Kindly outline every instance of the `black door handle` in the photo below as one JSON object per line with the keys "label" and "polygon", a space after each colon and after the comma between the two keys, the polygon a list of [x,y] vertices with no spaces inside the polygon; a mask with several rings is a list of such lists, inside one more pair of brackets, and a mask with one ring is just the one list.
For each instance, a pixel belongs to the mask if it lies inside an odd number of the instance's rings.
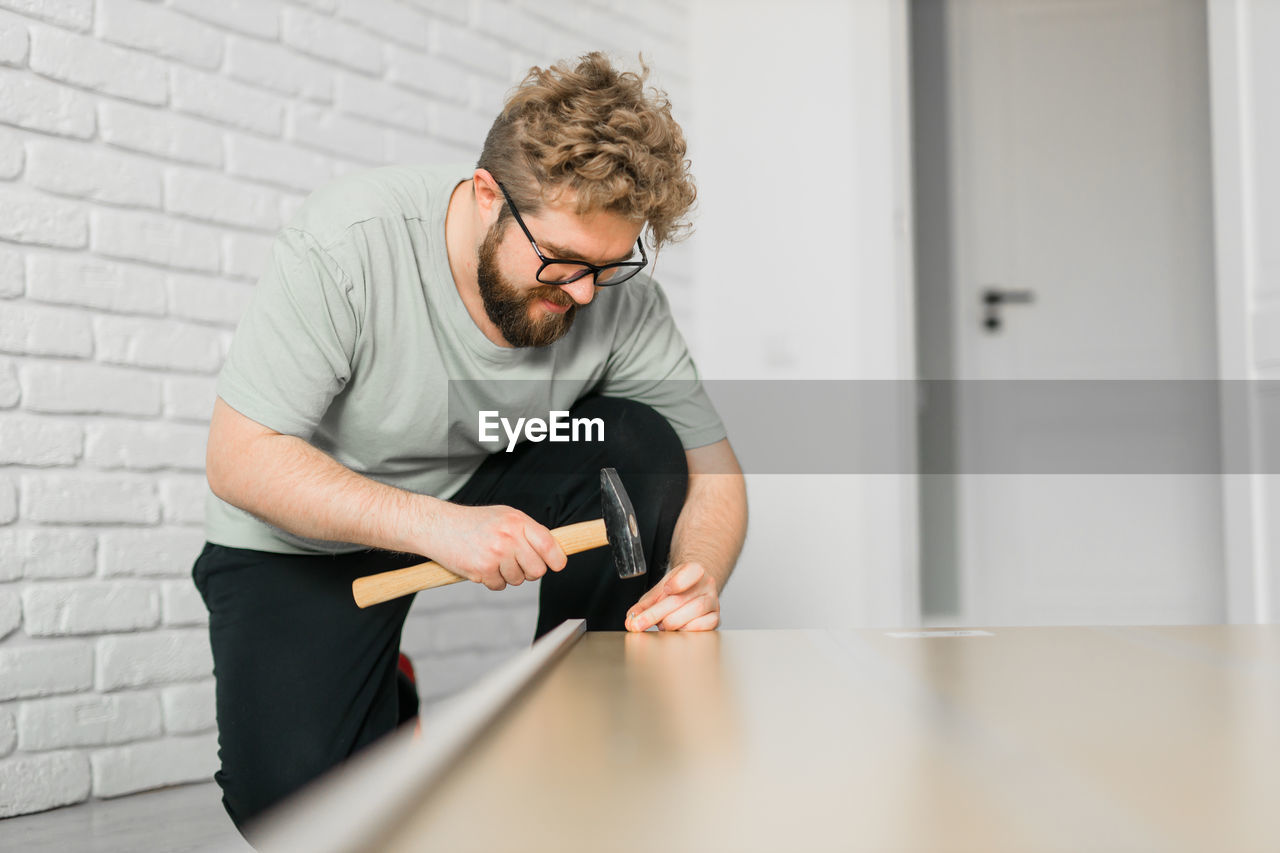
{"label": "black door handle", "polygon": [[982,301],[984,308],[984,326],[988,332],[995,332],[1000,330],[1002,326],[1002,319],[999,312],[1000,305],[1021,304],[1029,304],[1034,302],[1034,292],[1030,290],[1011,290],[989,287],[982,290]]}

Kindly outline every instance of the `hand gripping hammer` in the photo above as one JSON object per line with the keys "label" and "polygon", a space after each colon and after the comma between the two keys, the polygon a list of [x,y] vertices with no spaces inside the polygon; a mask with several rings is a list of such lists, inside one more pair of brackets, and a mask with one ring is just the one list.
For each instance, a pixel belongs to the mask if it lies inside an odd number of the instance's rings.
{"label": "hand gripping hammer", "polygon": [[[567,556],[610,544],[619,577],[624,579],[642,575],[647,571],[633,506],[614,468],[604,468],[600,470],[602,518],[559,527],[550,531]],[[359,578],[353,581],[352,588],[356,604],[363,608],[415,592],[467,580],[434,562],[425,563]]]}

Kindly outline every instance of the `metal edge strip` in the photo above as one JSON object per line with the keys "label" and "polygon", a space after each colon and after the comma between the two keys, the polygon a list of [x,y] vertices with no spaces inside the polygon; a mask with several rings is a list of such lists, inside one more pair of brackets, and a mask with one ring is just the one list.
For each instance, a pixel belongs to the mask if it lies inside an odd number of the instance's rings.
{"label": "metal edge strip", "polygon": [[394,829],[399,818],[454,765],[464,751],[497,716],[571,648],[586,631],[584,619],[565,620],[516,657],[508,661],[422,721],[422,737],[414,738],[414,726],[406,724],[298,792],[247,829],[250,842],[263,853],[302,851],[309,853],[350,853],[377,849],[378,842]]}

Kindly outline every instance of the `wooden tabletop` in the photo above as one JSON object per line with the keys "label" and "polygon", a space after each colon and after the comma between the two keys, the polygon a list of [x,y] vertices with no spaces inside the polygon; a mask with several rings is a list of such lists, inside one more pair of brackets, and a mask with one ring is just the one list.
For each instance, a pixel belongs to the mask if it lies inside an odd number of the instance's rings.
{"label": "wooden tabletop", "polygon": [[[1280,626],[1193,626],[1126,628],[995,628],[961,632],[760,630],[580,634],[439,773],[393,821],[381,821],[369,848],[397,851],[863,851],[1269,851],[1280,849]],[[426,721],[421,742],[447,737]]]}

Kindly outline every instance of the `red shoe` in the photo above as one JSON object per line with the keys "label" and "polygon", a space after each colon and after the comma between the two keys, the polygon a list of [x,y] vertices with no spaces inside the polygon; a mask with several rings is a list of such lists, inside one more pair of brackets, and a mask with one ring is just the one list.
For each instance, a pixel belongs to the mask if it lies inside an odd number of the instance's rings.
{"label": "red shoe", "polygon": [[413,665],[408,657],[401,651],[398,658],[398,670],[407,677],[410,683],[416,685],[416,677]]}
{"label": "red shoe", "polygon": [[400,723],[416,718],[419,713],[419,699],[416,686],[416,677],[412,663],[405,654],[399,653],[397,668],[398,716]]}

